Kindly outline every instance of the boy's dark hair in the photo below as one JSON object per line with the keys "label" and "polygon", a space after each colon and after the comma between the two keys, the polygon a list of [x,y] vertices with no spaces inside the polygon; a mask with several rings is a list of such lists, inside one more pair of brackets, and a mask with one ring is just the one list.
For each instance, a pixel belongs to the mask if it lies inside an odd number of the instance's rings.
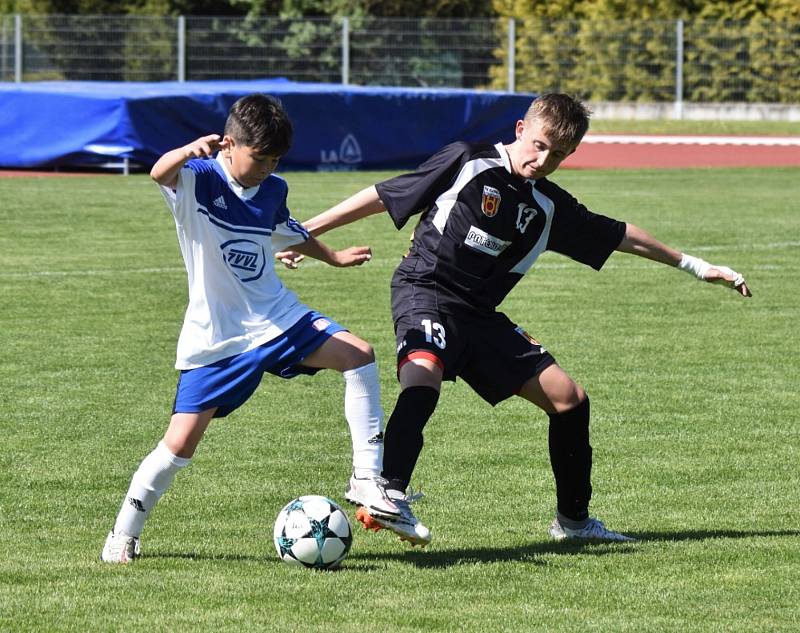
{"label": "boy's dark hair", "polygon": [[272,156],[283,156],[288,152],[292,141],[292,125],[280,101],[274,97],[264,94],[254,94],[238,99],[231,108],[224,129],[224,134],[232,137],[237,143],[256,149],[260,154]]}
{"label": "boy's dark hair", "polygon": [[591,110],[579,100],[566,94],[554,93],[541,95],[533,101],[525,116],[525,120],[537,119],[541,121],[544,130],[553,140],[566,145],[578,145],[588,129]]}

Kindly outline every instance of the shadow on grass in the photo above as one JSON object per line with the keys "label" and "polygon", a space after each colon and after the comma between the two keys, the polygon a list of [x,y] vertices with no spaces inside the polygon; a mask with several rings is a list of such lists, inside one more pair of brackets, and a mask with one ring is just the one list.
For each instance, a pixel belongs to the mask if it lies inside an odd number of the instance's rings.
{"label": "shadow on grass", "polygon": [[635,553],[639,546],[655,542],[677,542],[702,541],[716,539],[739,539],[800,536],[800,530],[775,530],[771,531],[743,530],[686,530],[674,532],[648,532],[630,533],[638,541],[619,543],[595,542],[561,542],[547,541],[512,547],[490,548],[492,547],[440,549],[407,549],[399,552],[370,554],[354,553],[350,555],[349,559],[367,562],[371,560],[393,560],[406,562],[420,568],[446,568],[455,566],[510,561],[526,563],[534,565],[548,565],[547,557],[555,555],[588,555],[592,556],[625,555]]}
{"label": "shadow on grass", "polygon": [[509,547],[485,547],[438,549],[434,546],[423,549],[407,549],[396,552],[367,554],[355,553],[350,555],[349,559],[362,561],[377,560],[395,560],[410,563],[419,568],[443,568],[484,563],[513,562],[544,566],[548,564],[545,556],[556,555],[571,555],[580,554],[598,556],[603,555],[632,553],[636,545],[632,543],[555,543],[548,542]]}
{"label": "shadow on grass", "polygon": [[668,542],[697,541],[717,539],[740,539],[751,538],[790,537],[800,536],[800,530],[690,530],[671,532],[643,532],[631,534],[642,542],[650,542],[655,541]]}
{"label": "shadow on grass", "polygon": [[[351,552],[347,561],[357,562],[357,569],[344,564],[351,570],[371,570],[370,561],[401,561],[419,568],[446,568],[458,566],[511,561],[543,566],[548,564],[547,557],[555,555],[588,555],[592,556],[625,555],[635,553],[639,546],[651,543],[669,543],[726,539],[740,539],[800,536],[800,530],[686,530],[670,532],[645,532],[629,533],[639,541],[622,543],[588,542],[556,542],[552,541],[538,542],[512,547],[480,547],[439,549],[434,545],[427,548],[413,548],[398,542],[403,549],[393,552],[379,552],[373,553]],[[155,552],[147,554],[147,558],[160,559],[179,559],[203,561],[244,562],[261,563],[272,558],[268,555],[217,554],[213,555],[190,552]]]}
{"label": "shadow on grass", "polygon": [[[185,560],[208,561],[237,562],[254,562],[259,563],[271,557],[267,554],[261,555],[252,555],[230,554],[226,553],[220,554],[201,554],[189,551],[185,552],[152,552],[148,551],[142,556],[148,559],[168,559]],[[274,554],[274,547],[269,553]]]}

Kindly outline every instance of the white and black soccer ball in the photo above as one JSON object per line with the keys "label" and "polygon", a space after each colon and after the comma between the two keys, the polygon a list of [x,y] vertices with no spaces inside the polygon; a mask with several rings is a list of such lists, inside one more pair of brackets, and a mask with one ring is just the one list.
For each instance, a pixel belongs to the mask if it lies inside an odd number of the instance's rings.
{"label": "white and black soccer ball", "polygon": [[288,564],[320,569],[328,569],[338,566],[347,555],[352,543],[352,529],[346,514],[335,502],[324,496],[306,495],[290,501],[279,513],[274,525],[274,543],[279,557]]}

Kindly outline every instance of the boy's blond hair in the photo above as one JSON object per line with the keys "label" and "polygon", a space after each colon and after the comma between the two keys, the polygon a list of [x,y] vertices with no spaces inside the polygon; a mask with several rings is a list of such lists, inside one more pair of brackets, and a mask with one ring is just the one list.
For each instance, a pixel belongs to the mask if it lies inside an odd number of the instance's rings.
{"label": "boy's blond hair", "polygon": [[526,122],[537,118],[542,124],[544,130],[553,141],[570,146],[578,146],[588,129],[591,112],[587,106],[577,99],[565,94],[550,93],[541,95],[532,102],[524,117]]}

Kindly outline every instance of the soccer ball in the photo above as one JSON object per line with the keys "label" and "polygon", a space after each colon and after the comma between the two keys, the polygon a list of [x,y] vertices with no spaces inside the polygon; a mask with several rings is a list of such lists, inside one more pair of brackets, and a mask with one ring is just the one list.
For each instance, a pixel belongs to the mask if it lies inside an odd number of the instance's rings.
{"label": "soccer ball", "polygon": [[352,543],[352,529],[346,514],[335,502],[324,496],[306,495],[290,501],[279,513],[274,525],[273,537],[278,556],[287,564],[319,569],[328,569],[338,566],[347,555]]}

